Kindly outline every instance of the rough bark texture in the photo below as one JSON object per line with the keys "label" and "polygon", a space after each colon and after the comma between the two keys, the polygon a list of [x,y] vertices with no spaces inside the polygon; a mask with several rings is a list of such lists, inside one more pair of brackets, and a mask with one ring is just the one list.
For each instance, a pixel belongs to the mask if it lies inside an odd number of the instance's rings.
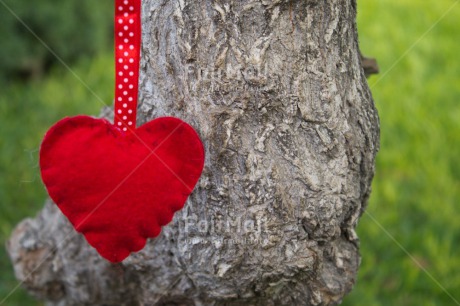
{"label": "rough bark texture", "polygon": [[360,61],[355,21],[356,1],[334,0],[323,1],[315,0],[144,0],[143,5],[143,59],[141,65],[141,102],[139,106],[139,125],[157,116],[177,116],[194,125],[204,141],[207,156],[204,174],[185,207],[155,240],[150,240],[144,250],[131,256],[120,265],[111,265],[100,258],[72,228],[54,205],[48,202],[37,218],[24,220],[14,231],[8,246],[17,276],[30,291],[51,305],[330,305],[338,303],[354,284],[360,259],[355,227],[368,199],[379,138],[378,118]]}

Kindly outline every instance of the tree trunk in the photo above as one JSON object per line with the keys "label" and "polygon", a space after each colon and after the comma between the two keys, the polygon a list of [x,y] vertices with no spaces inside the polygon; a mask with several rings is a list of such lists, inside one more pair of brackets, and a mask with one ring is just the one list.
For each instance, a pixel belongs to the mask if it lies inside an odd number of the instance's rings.
{"label": "tree trunk", "polygon": [[8,246],[17,276],[28,290],[51,305],[331,305],[339,303],[355,282],[360,259],[355,228],[369,196],[379,138],[378,118],[361,64],[357,37],[355,0],[253,0],[144,0],[143,5],[143,57],[141,65],[139,125],[158,116],[177,116],[196,128],[204,143],[206,152],[205,170],[196,188],[183,209],[156,239],[151,239],[144,250],[132,255],[121,264],[113,265],[100,258],[49,200],[37,218],[24,220],[13,233]]}

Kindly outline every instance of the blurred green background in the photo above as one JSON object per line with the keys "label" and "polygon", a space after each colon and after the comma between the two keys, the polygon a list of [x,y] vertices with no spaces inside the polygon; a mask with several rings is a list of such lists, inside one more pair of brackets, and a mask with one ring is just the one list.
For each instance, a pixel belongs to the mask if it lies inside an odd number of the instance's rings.
{"label": "blurred green background", "polygon": [[[377,58],[382,72],[368,80],[381,118],[381,149],[377,159],[377,169],[368,210],[359,222],[358,231],[361,240],[362,263],[355,289],[344,301],[343,305],[459,305],[449,294],[460,302],[460,27],[460,5],[451,0],[426,1],[418,0],[358,0],[358,23],[362,53]],[[0,3],[0,170],[0,244],[4,245],[14,226],[23,218],[34,216],[42,207],[46,194],[39,176],[37,153],[42,136],[53,123],[65,116],[80,114],[97,115],[103,103],[112,104],[113,64],[111,46],[111,27],[112,1],[74,0],[59,1],[43,0],[32,2],[4,0],[70,67],[72,72],[62,66],[12,14]],[[0,301],[17,285],[5,249],[0,247]],[[40,305],[18,288],[3,305]],[[95,92],[97,97],[75,78],[74,72]]]}

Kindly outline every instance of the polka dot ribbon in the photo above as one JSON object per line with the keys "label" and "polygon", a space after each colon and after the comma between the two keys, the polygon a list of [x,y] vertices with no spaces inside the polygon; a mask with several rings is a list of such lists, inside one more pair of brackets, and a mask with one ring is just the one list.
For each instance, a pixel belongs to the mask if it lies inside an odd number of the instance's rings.
{"label": "polka dot ribbon", "polygon": [[138,96],[139,74],[140,47],[141,39],[141,7],[140,0],[115,0],[115,70],[116,74],[115,81],[115,115],[114,124],[124,131],[133,130],[136,126],[136,115]]}

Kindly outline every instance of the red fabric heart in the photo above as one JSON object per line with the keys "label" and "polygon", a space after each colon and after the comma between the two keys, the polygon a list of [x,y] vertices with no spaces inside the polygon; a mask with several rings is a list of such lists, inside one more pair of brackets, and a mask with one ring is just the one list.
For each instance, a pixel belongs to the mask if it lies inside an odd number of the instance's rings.
{"label": "red fabric heart", "polygon": [[40,163],[42,178],[50,196],[73,225],[99,253],[103,257],[112,262],[120,262],[132,252],[140,251],[145,245],[147,238],[154,237],[160,233],[162,227],[172,220],[174,212],[181,209],[200,177],[204,164],[204,150],[200,138],[192,127],[179,119],[170,117],[162,117],[149,122],[130,133],[125,133],[105,120],[82,116],[62,119],[50,129],[45,137],[40,150]]}

